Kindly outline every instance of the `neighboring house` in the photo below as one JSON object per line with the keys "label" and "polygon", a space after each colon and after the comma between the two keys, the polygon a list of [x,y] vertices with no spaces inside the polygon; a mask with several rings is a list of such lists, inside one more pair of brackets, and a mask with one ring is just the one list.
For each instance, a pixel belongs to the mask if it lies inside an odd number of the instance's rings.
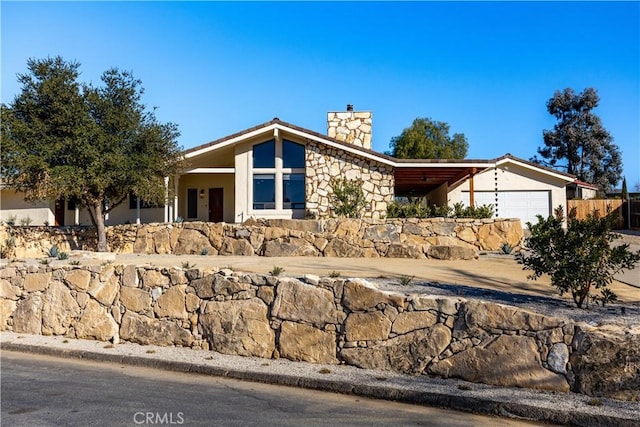
{"label": "neighboring house", "polygon": [[567,185],[567,199],[580,199],[585,200],[592,199],[596,197],[599,189],[600,188],[596,185],[581,181],[576,179],[575,181]]}
{"label": "neighboring house", "polygon": [[[399,196],[425,196],[429,205],[452,205],[457,202],[478,205],[493,203],[498,217],[519,218],[524,222],[534,220],[537,213],[547,217],[559,204],[566,209],[566,185],[576,178],[508,155],[494,160],[415,160],[397,159],[371,150],[372,112],[354,112],[349,107],[347,112],[329,112],[327,122],[327,136],[274,118],[270,121],[183,152],[188,165],[180,174],[166,179],[168,202],[165,207],[145,207],[144,203],[133,198],[110,212],[107,224],[146,222],[171,222],[177,219],[234,223],[243,222],[249,218],[326,218],[332,215],[332,182],[337,179],[360,179],[367,203],[363,214],[364,218],[379,219],[385,217],[388,204]],[[43,205],[49,223],[58,225],[89,224],[88,214],[69,203]],[[18,203],[20,197],[6,198],[3,189],[1,212],[3,221]],[[32,215],[34,225],[44,222]]]}

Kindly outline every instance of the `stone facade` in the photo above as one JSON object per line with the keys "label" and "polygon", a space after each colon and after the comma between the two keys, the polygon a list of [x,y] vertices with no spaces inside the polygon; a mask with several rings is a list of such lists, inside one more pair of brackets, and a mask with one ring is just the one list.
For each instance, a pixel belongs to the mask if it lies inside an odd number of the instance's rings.
{"label": "stone facade", "polygon": [[331,198],[333,191],[333,181],[337,179],[356,180],[363,180],[362,188],[367,204],[362,214],[363,218],[381,219],[386,216],[387,207],[394,199],[393,192],[394,182],[393,171],[391,167],[378,162],[353,155],[343,150],[332,148],[323,144],[308,141],[306,149],[306,208],[310,215],[320,218],[326,218],[332,215],[331,209],[333,204]]}
{"label": "stone facade", "polygon": [[470,299],[383,291],[362,279],[321,278],[313,275],[297,278],[241,273],[226,269],[218,270],[142,267],[106,264],[102,266],[50,266],[11,263],[0,270],[0,329],[21,333],[52,335],[117,342],[124,340],[142,344],[171,345],[213,350],[222,353],[267,358],[285,357],[292,360],[329,364],[345,363],[367,369],[389,370],[408,374],[458,378],[481,383],[566,392],[570,390],[591,395],[640,400],[637,378],[640,336],[639,328],[623,330],[607,325],[598,328],[509,306]]}
{"label": "stone facade", "polygon": [[[165,224],[120,225],[106,228],[110,251],[120,253],[173,254],[202,254],[204,250],[210,255],[307,256],[371,257],[459,259],[475,259],[481,250],[499,251],[504,242],[516,248],[524,236],[519,220],[485,219],[481,220],[432,218],[424,219],[363,220],[330,218],[319,220],[249,220],[242,224],[231,224],[192,222]],[[5,257],[41,257],[55,244],[60,251],[81,250],[96,250],[95,230],[84,228],[17,227],[0,227],[0,245],[6,245]],[[8,240],[12,242],[11,247],[6,246]]]}
{"label": "stone facade", "polygon": [[347,142],[363,148],[371,149],[372,143],[372,112],[358,112],[348,111],[346,112],[329,112],[327,115],[327,135],[332,138]]}

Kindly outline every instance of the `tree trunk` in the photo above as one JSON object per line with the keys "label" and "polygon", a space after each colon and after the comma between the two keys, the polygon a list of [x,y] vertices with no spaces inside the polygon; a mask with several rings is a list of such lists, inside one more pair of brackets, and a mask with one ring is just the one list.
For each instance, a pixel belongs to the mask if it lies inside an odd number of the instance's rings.
{"label": "tree trunk", "polygon": [[106,231],[104,220],[104,213],[102,207],[102,203],[99,202],[89,206],[89,211],[91,219],[93,223],[96,228],[97,236],[97,252],[107,252],[108,250],[107,246]]}

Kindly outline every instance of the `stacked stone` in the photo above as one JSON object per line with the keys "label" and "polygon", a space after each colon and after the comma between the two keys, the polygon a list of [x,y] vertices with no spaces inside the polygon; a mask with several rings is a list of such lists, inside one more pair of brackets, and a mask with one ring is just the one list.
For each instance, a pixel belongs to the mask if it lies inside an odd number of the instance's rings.
{"label": "stacked stone", "polygon": [[[520,220],[485,219],[481,220],[432,218],[419,220],[415,219],[371,220],[329,218],[318,220],[249,220],[243,224],[234,224],[191,222],[176,224],[125,225],[107,228],[108,241],[112,251],[123,253],[221,255],[374,257],[457,259],[473,259],[478,257],[479,250],[499,251],[504,242],[517,249],[523,236]],[[95,233],[92,241],[87,239],[87,229],[69,230],[50,229],[49,235],[46,228],[21,228],[8,228],[15,242],[10,257],[42,257],[54,243],[62,250],[76,246],[81,239],[85,248],[91,243],[95,248]]]}
{"label": "stacked stone", "polygon": [[372,112],[329,112],[327,116],[327,133],[329,137],[350,143],[363,148],[371,149],[372,139]]}
{"label": "stacked stone", "polygon": [[344,151],[313,142],[308,142],[306,150],[306,208],[313,215],[320,218],[331,217],[333,203],[330,197],[333,193],[333,184],[336,180],[345,179],[349,181],[362,180],[362,189],[368,204],[362,213],[363,218],[381,219],[386,216],[387,207],[393,200],[392,189],[394,185],[393,171],[391,167],[375,161],[357,156]]}
{"label": "stacked stone", "polygon": [[640,359],[640,332],[629,329],[614,334],[609,326],[597,329],[510,306],[456,297],[413,295],[381,291],[362,279],[321,278],[313,275],[296,278],[234,272],[228,269],[212,270],[105,265],[101,266],[37,266],[15,263],[0,270],[0,329],[23,333],[52,335],[117,342],[121,339],[141,344],[188,346],[230,354],[331,364],[345,363],[363,368],[458,378],[480,383],[560,391],[573,391],[636,400],[640,397],[635,369],[629,367]]}

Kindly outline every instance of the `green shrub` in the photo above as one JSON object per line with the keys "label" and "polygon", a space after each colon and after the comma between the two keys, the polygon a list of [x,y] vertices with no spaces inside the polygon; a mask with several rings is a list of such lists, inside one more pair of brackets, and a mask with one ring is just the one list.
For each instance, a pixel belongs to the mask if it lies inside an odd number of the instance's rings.
{"label": "green shrub", "polygon": [[15,247],[15,236],[11,236],[6,239],[2,245],[0,245],[0,258],[9,258],[13,252],[13,250]]}
{"label": "green shrub", "polygon": [[209,249],[207,248],[203,248],[200,253],[203,257],[204,256],[208,255],[209,251]]}
{"label": "green shrub", "polygon": [[329,277],[333,278],[337,278],[341,276],[341,273],[338,271],[332,271],[329,275]]}
{"label": "green shrub", "polygon": [[32,219],[28,216],[27,217],[20,219],[20,225],[24,226],[28,226],[32,223]]}
{"label": "green shrub", "polygon": [[593,296],[593,300],[597,302],[600,302],[603,307],[608,303],[613,303],[618,300],[617,299],[617,295],[609,289],[607,288],[606,288],[601,291],[601,295],[599,296]]}
{"label": "green shrub", "polygon": [[351,218],[359,218],[366,204],[364,193],[362,189],[363,183],[361,179],[356,180],[338,179],[331,179],[332,192],[331,199],[333,206],[333,213],[337,216]]}
{"label": "green shrub", "polygon": [[415,277],[416,276],[412,276],[404,275],[399,277],[398,282],[399,285],[404,287],[409,286]]}
{"label": "green shrub", "polygon": [[561,295],[569,291],[578,308],[588,307],[588,297],[593,289],[601,289],[602,296],[594,298],[612,301],[615,295],[608,287],[614,275],[623,270],[632,269],[640,259],[640,251],[634,253],[629,250],[629,244],[624,244],[612,247],[611,243],[618,237],[612,230],[617,219],[609,212],[602,218],[596,210],[582,220],[577,219],[575,209],[571,210],[567,218],[567,228],[563,229],[564,217],[563,209],[560,207],[555,210],[554,215],[546,219],[538,215],[538,224],[527,223],[532,234],[525,241],[526,250],[516,255],[518,262],[524,265],[524,269],[533,271],[529,278],[538,279],[543,273],[550,276],[552,285],[558,289]]}
{"label": "green shrub", "polygon": [[59,252],[57,255],[57,259],[60,260],[64,260],[68,259],[68,253],[66,252]]}
{"label": "green shrub", "polygon": [[387,205],[387,218],[426,218],[433,217],[456,218],[472,218],[476,219],[491,218],[494,214],[494,209],[493,205],[472,206],[466,207],[460,202],[453,205],[453,207],[447,206],[440,206],[432,205],[432,207],[425,206],[419,201],[414,201],[407,203],[403,203],[395,201]]}
{"label": "green shrub", "polygon": [[272,270],[268,273],[273,276],[278,276],[284,272],[285,271],[284,268],[278,266],[274,266]]}
{"label": "green shrub", "polygon": [[505,242],[505,243],[502,244],[501,249],[503,253],[508,255],[509,253],[510,255],[513,250],[513,249],[510,244]]}

